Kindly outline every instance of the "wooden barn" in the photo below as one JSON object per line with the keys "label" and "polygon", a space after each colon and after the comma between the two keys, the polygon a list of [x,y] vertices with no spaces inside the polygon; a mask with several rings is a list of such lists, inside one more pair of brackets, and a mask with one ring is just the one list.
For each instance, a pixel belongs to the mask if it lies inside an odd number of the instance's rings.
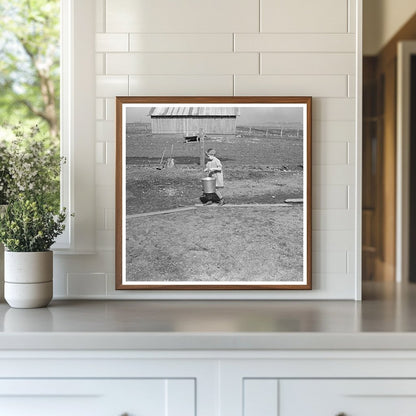
{"label": "wooden barn", "polygon": [[154,107],[148,112],[151,119],[152,133],[157,134],[182,134],[186,136],[197,134],[202,128],[205,134],[214,134],[231,135],[236,134],[236,120],[239,115],[239,108],[229,107]]}

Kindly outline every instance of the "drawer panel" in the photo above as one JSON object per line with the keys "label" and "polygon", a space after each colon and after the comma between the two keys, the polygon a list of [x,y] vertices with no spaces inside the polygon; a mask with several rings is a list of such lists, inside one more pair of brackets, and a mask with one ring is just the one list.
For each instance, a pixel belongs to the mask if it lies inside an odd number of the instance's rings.
{"label": "drawer panel", "polygon": [[0,380],[0,414],[10,416],[31,416],[35,415],[50,416],[89,416],[93,415],[108,416],[126,416],[141,415],[164,416],[195,416],[195,402],[196,384],[194,379],[118,379],[100,380],[96,379],[46,380],[27,379],[29,380]]}
{"label": "drawer panel", "polygon": [[334,416],[342,414],[346,416],[367,416],[371,415],[384,416],[398,415],[403,416],[414,416],[416,407],[416,380],[363,380],[279,380],[279,416],[298,416],[302,414],[310,416]]}

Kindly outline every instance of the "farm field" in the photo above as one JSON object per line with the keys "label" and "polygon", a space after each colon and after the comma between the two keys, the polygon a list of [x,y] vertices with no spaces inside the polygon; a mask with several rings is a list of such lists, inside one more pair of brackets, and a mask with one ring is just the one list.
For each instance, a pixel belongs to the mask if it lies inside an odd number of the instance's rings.
{"label": "farm field", "polygon": [[[199,142],[185,144],[182,135],[154,135],[147,133],[143,125],[128,125],[126,144],[126,205],[127,215],[177,208],[198,203],[201,195],[201,178],[205,176],[203,172],[203,167],[199,166]],[[253,136],[243,137],[209,137],[205,142],[205,148],[214,147],[217,151],[217,155],[223,165],[225,187],[223,191],[226,202],[235,204],[244,203],[281,203],[288,198],[302,198],[303,188],[302,140],[290,138],[264,137]],[[162,154],[165,149],[165,158],[170,156],[172,145],[175,168],[158,169]]]}
{"label": "farm field", "polygon": [[[205,175],[199,163],[200,142],[184,143],[184,136],[179,134],[164,135],[152,134],[148,125],[137,123],[126,125],[126,270],[129,281],[213,281],[300,281],[303,277],[303,205],[285,205],[284,201],[289,198],[303,199],[303,138],[284,136],[260,129],[237,128],[237,134],[230,136],[208,136],[205,140],[205,149],[214,148],[223,165],[225,206],[200,206],[199,198],[202,194],[201,179]],[[186,207],[194,208],[188,211],[153,215],[146,214]],[[168,157],[174,158],[174,167],[168,168],[161,161],[162,153],[164,163]]]}

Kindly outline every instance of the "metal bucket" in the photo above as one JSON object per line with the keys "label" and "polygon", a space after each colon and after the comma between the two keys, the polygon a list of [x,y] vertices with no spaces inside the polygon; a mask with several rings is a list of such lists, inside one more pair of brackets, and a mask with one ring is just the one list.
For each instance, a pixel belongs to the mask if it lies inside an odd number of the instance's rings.
{"label": "metal bucket", "polygon": [[216,191],[216,179],[212,177],[206,177],[201,179],[202,182],[203,192],[208,194],[209,193],[215,193]]}

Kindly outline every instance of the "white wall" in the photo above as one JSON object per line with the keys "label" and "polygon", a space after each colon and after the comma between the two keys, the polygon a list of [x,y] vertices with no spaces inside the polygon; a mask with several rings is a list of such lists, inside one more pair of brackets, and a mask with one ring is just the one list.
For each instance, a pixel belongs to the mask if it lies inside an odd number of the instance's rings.
{"label": "white wall", "polygon": [[388,42],[403,25],[409,20],[412,15],[416,13],[416,2],[413,0],[363,0],[363,51],[364,55],[376,55]]}
{"label": "white wall", "polygon": [[[356,215],[356,184],[361,181],[356,172],[360,167],[356,153],[357,135],[356,98],[356,60],[357,56],[356,9],[356,0],[212,0],[205,2],[197,0],[96,0],[96,231],[97,253],[89,255],[56,256],[55,277],[55,297],[147,298],[156,295],[150,292],[114,291],[115,149],[115,95],[312,95],[313,101],[313,291],[255,292],[254,297],[327,299],[355,299],[359,278],[356,253],[360,252],[356,230],[361,221]],[[247,292],[225,294],[230,297],[247,296]],[[172,293],[155,292],[158,297],[170,297]],[[205,294],[188,292],[182,296],[201,296]],[[209,297],[225,295],[209,292]]]}

